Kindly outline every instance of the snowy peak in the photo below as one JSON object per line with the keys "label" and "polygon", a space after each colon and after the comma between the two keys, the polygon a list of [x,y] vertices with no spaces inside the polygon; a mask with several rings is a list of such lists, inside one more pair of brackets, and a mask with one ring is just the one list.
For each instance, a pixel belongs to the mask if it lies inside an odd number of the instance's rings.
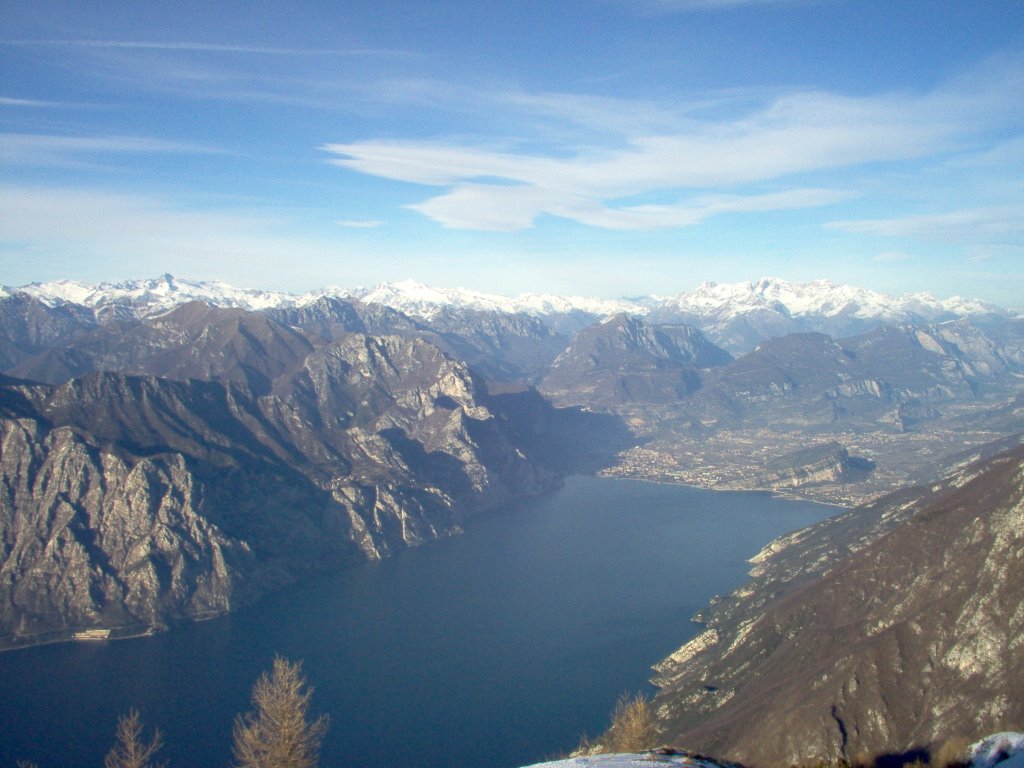
{"label": "snowy peak", "polygon": [[791,283],[769,276],[753,282],[727,284],[703,283],[693,291],[658,300],[661,306],[699,315],[737,315],[760,310],[770,310],[783,313],[792,318],[849,316],[864,319],[895,320],[917,315],[926,320],[933,320],[942,315],[1005,314],[1000,308],[983,302],[954,297],[942,301],[926,293],[911,294],[898,297],[867,289],[841,285],[825,280],[802,283]]}
{"label": "snowy peak", "polygon": [[412,280],[384,283],[370,289],[361,289],[354,292],[355,297],[366,303],[381,304],[413,316],[429,320],[444,308],[458,308],[511,313],[516,311],[511,300],[504,296],[473,291],[461,288],[449,289],[437,288]]}
{"label": "snowy peak", "polygon": [[99,320],[151,317],[197,299],[219,307],[257,311],[309,307],[325,297],[353,300],[384,306],[429,323],[443,315],[465,311],[530,315],[568,335],[591,322],[621,314],[646,317],[650,323],[687,323],[698,327],[715,343],[737,354],[748,350],[764,339],[796,332],[821,332],[837,337],[864,333],[883,323],[941,322],[962,318],[1009,318],[1007,311],[984,302],[956,297],[940,300],[924,292],[899,297],[822,280],[795,284],[770,276],[756,281],[726,284],[705,282],[692,291],[672,295],[611,299],[527,293],[512,297],[460,288],[438,288],[412,280],[384,283],[372,288],[326,288],[299,295],[282,292],[237,288],[219,281],[191,281],[166,274],[153,279],[91,285],[69,280],[32,284],[19,288],[0,287],[0,298],[20,291],[52,306],[72,304],[88,307]]}
{"label": "snowy peak", "polygon": [[50,306],[68,303],[81,305],[98,311],[120,309],[124,314],[143,315],[157,314],[192,301],[203,301],[221,307],[233,307],[257,311],[277,306],[296,299],[287,294],[247,289],[240,289],[219,281],[201,282],[175,278],[168,273],[152,279],[91,285],[69,280],[63,280],[46,283],[33,283],[17,289]]}
{"label": "snowy peak", "polygon": [[194,281],[165,274],[155,278],[112,283],[106,282],[93,285],[70,280],[62,280],[43,283],[33,283],[17,288],[6,286],[0,287],[0,298],[17,293],[26,294],[51,307],[67,304],[80,305],[93,310],[101,320],[116,317],[149,317],[162,314],[189,302],[202,301],[216,307],[261,311],[271,309],[307,306],[326,296],[350,298],[351,292],[333,287],[298,295],[278,291],[238,288],[222,281]]}
{"label": "snowy peak", "polygon": [[475,291],[462,288],[449,289],[437,288],[412,280],[382,284],[370,289],[360,289],[353,292],[354,296],[364,302],[382,304],[415,317],[429,320],[445,309],[462,309],[513,314],[520,313],[536,316],[581,313],[602,317],[622,312],[641,314],[646,313],[646,307],[636,301],[599,299],[576,296],[565,297],[548,294],[525,293],[514,297]]}

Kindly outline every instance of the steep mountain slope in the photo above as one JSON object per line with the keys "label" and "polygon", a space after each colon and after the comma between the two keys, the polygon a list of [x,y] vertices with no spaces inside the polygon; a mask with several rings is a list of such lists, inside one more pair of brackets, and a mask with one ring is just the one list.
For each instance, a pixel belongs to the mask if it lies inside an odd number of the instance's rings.
{"label": "steep mountain slope", "polygon": [[607,405],[625,402],[675,402],[700,386],[702,369],[724,365],[732,359],[730,355],[712,344],[697,329],[681,325],[649,325],[643,318],[621,314],[579,331],[565,350],[555,359],[540,386],[542,392],[561,404]]}
{"label": "steep mountain slope", "polygon": [[243,310],[216,308],[196,300],[177,307],[166,314],[143,321],[119,321],[101,325],[63,348],[54,348],[7,369],[9,375],[51,383],[60,383],[72,377],[95,371],[114,371],[182,380],[192,378],[243,381],[262,394],[269,391],[273,381],[299,368],[313,349],[311,341],[299,331],[276,323],[264,315]]}
{"label": "steep mountain slope", "polygon": [[[567,448],[561,432],[566,420],[529,393],[491,397],[467,367],[423,340],[350,334],[318,346],[259,315],[219,309],[205,326],[193,313],[207,310],[190,305],[171,312],[185,315],[146,327],[151,346],[127,344],[131,364],[159,366],[182,379],[95,372],[52,387],[13,379],[0,380],[0,486],[0,645],[31,644],[95,626],[127,633],[165,626],[172,621],[222,612],[273,587],[353,558],[372,557],[456,531],[464,517],[479,509],[552,487],[570,457],[554,463],[552,454]],[[163,345],[183,333],[183,345]]]}
{"label": "steep mountain slope", "polygon": [[179,378],[232,378],[263,389],[286,368],[303,359],[315,343],[334,340],[347,334],[396,335],[422,339],[473,365],[476,370],[493,381],[537,381],[568,341],[535,316],[445,307],[434,313],[430,326],[382,304],[367,304],[354,299],[324,295],[309,303],[277,306],[259,312],[193,300],[156,314],[139,308],[139,316],[123,313],[98,320],[87,307],[68,303],[50,306],[22,292],[0,300],[0,369],[14,376],[55,383],[96,370],[114,370]]}
{"label": "steep mountain slope", "polygon": [[[617,458],[615,472],[729,488],[801,488],[800,493],[843,503],[868,498],[925,475],[929,455],[937,459],[955,448],[950,439],[974,446],[1021,429],[1020,409],[1012,404],[1024,385],[1024,322],[982,313],[978,307],[954,305],[949,311],[976,311],[971,320],[880,326],[861,336],[838,339],[805,332],[768,340],[734,361],[689,325],[651,323],[656,313],[646,305],[647,317],[615,315],[581,329],[569,344],[552,323],[583,321],[586,303],[532,296],[521,313],[509,313],[513,300],[397,283],[368,302],[335,292],[295,296],[240,291],[212,284],[190,284],[166,276],[160,280],[101,289],[61,285],[46,299],[42,286],[31,287],[39,299],[22,292],[0,299],[0,352],[9,351],[7,374],[56,384],[95,371],[116,371],[178,379],[201,378],[244,382],[260,395],[289,389],[310,354],[354,334],[420,339],[469,364],[497,392],[537,383],[558,403],[614,413],[634,429],[634,443],[651,450]],[[867,320],[886,309],[881,297],[835,286],[782,286],[776,281],[764,281],[722,296],[769,296],[790,302],[805,320],[852,297],[869,306]],[[769,459],[837,439],[856,457],[873,460],[878,470],[867,474],[841,460],[830,470],[798,470],[798,476],[834,477],[834,482],[794,482],[794,477],[767,464]],[[194,294],[221,302],[265,307],[258,312],[200,302],[174,303]],[[414,318],[377,301],[387,299],[430,316]],[[57,294],[90,302],[92,308],[58,299]],[[420,302],[398,302],[407,293]]]}
{"label": "steep mountain slope", "polygon": [[456,358],[465,361],[489,380],[504,382],[536,382],[567,342],[567,338],[557,333],[541,319],[527,314],[444,306],[431,313],[430,320],[416,319],[383,304],[333,297],[322,297],[315,302],[298,307],[271,309],[264,313],[278,322],[324,338],[336,338],[348,332],[362,332],[377,335],[398,335],[426,340]]}
{"label": "steep mountain slope", "polygon": [[861,336],[836,340],[821,334],[794,334],[765,342],[732,363],[708,373],[703,386],[684,406],[706,423],[714,422],[758,424],[769,422],[775,427],[801,428],[813,425],[848,424],[867,426],[885,423],[901,430],[938,416],[936,408],[948,403],[972,401],[984,387],[1021,370],[1011,345],[999,345],[965,320],[955,328],[940,326],[883,326]]}
{"label": "steep mountain slope", "polygon": [[675,743],[749,764],[804,764],[931,748],[950,736],[978,737],[1024,723],[1024,699],[1014,694],[1024,686],[1024,450],[1019,437],[1013,449],[963,468],[939,484],[901,492],[775,542],[755,559],[754,581],[711,609],[706,618],[708,629],[658,666],[656,703],[662,736]]}
{"label": "steep mountain slope", "polygon": [[16,293],[0,299],[0,370],[11,368],[25,360],[52,348],[61,348],[92,329],[96,325],[92,312],[85,308],[74,304],[51,306],[23,293]]}
{"label": "steep mountain slope", "polygon": [[439,336],[437,343],[450,354],[465,361],[489,379],[500,381],[524,381],[535,383],[543,376],[552,362],[566,347],[568,339],[538,318],[521,312],[512,313],[455,308],[442,308],[432,316],[428,327]]}

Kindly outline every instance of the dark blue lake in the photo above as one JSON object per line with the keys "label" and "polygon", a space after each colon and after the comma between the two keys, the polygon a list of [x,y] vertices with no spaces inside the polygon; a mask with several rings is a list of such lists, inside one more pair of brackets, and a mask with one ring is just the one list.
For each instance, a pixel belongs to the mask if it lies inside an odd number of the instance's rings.
{"label": "dark blue lake", "polygon": [[147,727],[160,727],[167,743],[160,756],[174,768],[229,765],[232,718],[249,707],[250,686],[277,654],[300,661],[315,692],[312,706],[332,717],[320,764],[325,768],[356,766],[507,768],[534,762],[574,746],[583,732],[594,735],[603,728],[617,696],[624,691],[649,691],[650,667],[697,632],[689,618],[715,594],[728,592],[746,581],[747,559],[774,537],[836,513],[835,508],[782,500],[761,493],[721,493],[627,480],[574,477],[560,491],[473,519],[464,535],[430,544],[379,563],[361,564],[278,594],[234,615],[138,640],[54,645],[0,654],[0,766],[14,766],[17,759],[33,760],[42,768],[101,766],[120,714],[137,707]]}

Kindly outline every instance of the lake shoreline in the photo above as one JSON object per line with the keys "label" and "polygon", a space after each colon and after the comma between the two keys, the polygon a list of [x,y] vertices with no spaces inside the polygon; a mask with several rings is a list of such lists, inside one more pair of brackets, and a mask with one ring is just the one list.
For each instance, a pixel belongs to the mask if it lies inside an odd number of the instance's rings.
{"label": "lake shoreline", "polygon": [[481,742],[496,745],[477,768],[522,766],[577,743],[580,732],[599,733],[621,691],[646,689],[653,664],[700,630],[691,618],[716,594],[725,594],[748,581],[749,557],[778,536],[836,513],[828,506],[781,500],[763,492],[715,493],[675,484],[575,475],[556,491],[472,516],[462,534],[406,550],[384,560],[359,563],[287,588],[214,620],[182,623],[134,642],[59,642],[0,655],[0,676],[11,693],[0,702],[0,731],[10,735],[0,747],[0,763],[27,759],[52,768],[102,762],[117,716],[134,707],[166,736],[162,760],[208,768],[230,761],[230,727],[236,714],[247,709],[251,685],[278,654],[301,662],[314,691],[313,708],[332,717],[321,768],[354,764],[392,764],[402,745],[417,744],[414,755],[401,750],[407,768],[449,768],[451,754],[466,754]]}

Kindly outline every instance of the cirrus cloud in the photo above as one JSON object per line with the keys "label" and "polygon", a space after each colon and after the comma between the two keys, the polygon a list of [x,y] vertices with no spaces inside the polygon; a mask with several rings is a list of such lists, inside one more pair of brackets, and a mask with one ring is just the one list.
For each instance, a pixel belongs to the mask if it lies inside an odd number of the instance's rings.
{"label": "cirrus cloud", "polygon": [[[517,148],[538,145],[529,135],[501,146],[442,140],[369,140],[323,145],[331,164],[361,174],[445,190],[408,207],[450,228],[507,231],[529,228],[544,213],[607,229],[650,229],[688,226],[725,212],[778,210],[831,204],[852,196],[850,169],[940,159],[957,152],[980,150],[988,132],[1014,118],[1021,94],[1021,63],[1013,60],[998,73],[987,67],[974,78],[966,75],[930,93],[853,97],[819,91],[799,91],[772,95],[737,115],[733,104],[728,117],[710,117],[684,108],[647,110],[658,118],[647,132],[642,125],[609,118],[608,125],[622,125],[622,131],[598,144],[576,145],[569,141],[543,143],[543,151]],[[567,116],[582,97],[565,94],[565,109],[560,109],[557,94],[545,94],[541,105],[553,121],[572,122]],[[509,109],[537,110],[537,102],[520,96],[510,100]],[[593,123],[603,105],[600,100],[588,100],[587,121]]]}
{"label": "cirrus cloud", "polygon": [[83,158],[99,155],[140,154],[221,154],[222,150],[187,142],[171,141],[138,136],[114,136],[92,137],[5,133],[0,135],[0,162],[13,165],[52,166],[70,166],[83,164]]}

